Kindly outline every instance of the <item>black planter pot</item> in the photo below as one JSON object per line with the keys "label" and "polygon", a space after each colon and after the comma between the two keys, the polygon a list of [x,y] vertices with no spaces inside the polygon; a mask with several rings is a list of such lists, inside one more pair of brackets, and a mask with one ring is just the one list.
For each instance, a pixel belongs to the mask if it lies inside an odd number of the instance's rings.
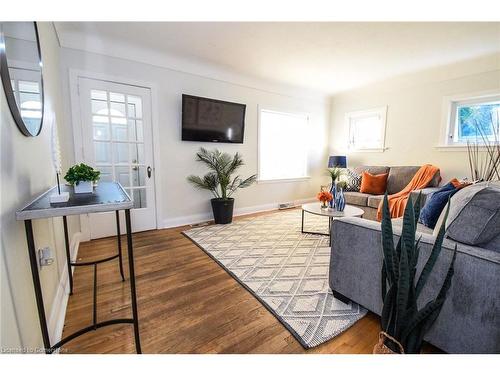
{"label": "black planter pot", "polygon": [[215,198],[211,199],[211,203],[213,211],[214,220],[216,224],[227,224],[232,222],[234,202],[234,198],[222,199],[224,198]]}

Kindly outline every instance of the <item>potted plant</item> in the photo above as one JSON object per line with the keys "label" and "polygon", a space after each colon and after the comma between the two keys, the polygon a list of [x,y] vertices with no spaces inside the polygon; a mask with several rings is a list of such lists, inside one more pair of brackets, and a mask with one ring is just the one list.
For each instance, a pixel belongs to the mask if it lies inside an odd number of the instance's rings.
{"label": "potted plant", "polygon": [[337,167],[332,167],[334,168],[329,168],[328,167],[327,172],[331,179],[330,194],[331,194],[333,198],[330,202],[329,204],[331,208],[335,208],[335,202],[337,194],[337,185],[336,180],[340,177],[342,173],[342,169]]}
{"label": "potted plant", "polygon": [[95,170],[91,167],[83,163],[72,166],[69,170],[68,170],[64,178],[70,184],[74,187],[74,191],[76,194],[83,193],[93,193],[93,184],[100,179],[100,171]]}
{"label": "potted plant", "polygon": [[382,245],[384,257],[382,268],[382,297],[384,302],[381,317],[382,331],[379,335],[379,342],[375,345],[373,353],[378,354],[407,353],[420,353],[424,336],[437,318],[444,302],[453,277],[456,254],[456,246],[447,273],[440,290],[435,299],[427,302],[420,310],[417,306],[417,300],[432,271],[434,265],[440,254],[445,232],[445,224],[449,208],[449,204],[445,214],[445,218],[441,226],[430,254],[418,278],[415,278],[419,255],[419,240],[416,240],[416,224],[420,211],[420,196],[413,207],[412,199],[409,199],[405,209],[401,236],[396,246],[394,246],[392,224],[389,210],[387,193],[383,200],[382,231]]}
{"label": "potted plant", "polygon": [[202,177],[191,175],[186,179],[197,188],[211,191],[214,197],[211,201],[215,224],[224,224],[231,223],[233,214],[234,200],[232,196],[238,188],[245,188],[254,183],[256,179],[256,174],[244,179],[238,175],[232,179],[232,176],[244,163],[239,153],[232,156],[227,153],[223,153],[216,149],[211,151],[202,148],[196,153],[197,160],[205,164],[211,171]]}

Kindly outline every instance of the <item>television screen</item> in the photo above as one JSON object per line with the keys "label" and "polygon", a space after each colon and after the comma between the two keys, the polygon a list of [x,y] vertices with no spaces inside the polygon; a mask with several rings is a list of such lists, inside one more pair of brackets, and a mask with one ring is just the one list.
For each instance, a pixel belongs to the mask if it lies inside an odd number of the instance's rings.
{"label": "television screen", "polygon": [[199,97],[188,95],[182,95],[182,141],[189,141],[213,142],[232,143],[243,143],[244,133],[244,125],[246,105]]}

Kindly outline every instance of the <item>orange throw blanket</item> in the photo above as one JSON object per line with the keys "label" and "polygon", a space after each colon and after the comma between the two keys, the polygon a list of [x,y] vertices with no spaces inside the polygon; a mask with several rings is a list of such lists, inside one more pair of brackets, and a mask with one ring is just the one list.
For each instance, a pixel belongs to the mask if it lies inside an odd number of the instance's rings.
{"label": "orange throw blanket", "polygon": [[[404,189],[397,193],[388,196],[388,200],[391,217],[395,218],[403,216],[407,201],[412,191],[422,189],[428,186],[428,185],[439,170],[439,168],[429,164],[422,166]],[[377,216],[377,220],[381,222],[382,216],[382,211],[383,199],[378,206]]]}

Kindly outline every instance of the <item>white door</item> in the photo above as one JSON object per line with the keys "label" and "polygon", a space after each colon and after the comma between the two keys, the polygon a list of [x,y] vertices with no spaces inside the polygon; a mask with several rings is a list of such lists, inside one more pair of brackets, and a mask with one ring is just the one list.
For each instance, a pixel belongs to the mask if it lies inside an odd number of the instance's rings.
{"label": "white door", "polygon": [[[156,229],[155,194],[151,113],[151,94],[149,89],[141,87],[79,77],[78,85],[82,129],[83,161],[101,171],[101,181],[116,181],[121,183],[135,203],[131,213],[133,232]],[[115,213],[95,213],[82,218],[82,228],[88,228],[91,239],[116,235]],[[124,230],[123,211],[121,219],[122,234]]]}

